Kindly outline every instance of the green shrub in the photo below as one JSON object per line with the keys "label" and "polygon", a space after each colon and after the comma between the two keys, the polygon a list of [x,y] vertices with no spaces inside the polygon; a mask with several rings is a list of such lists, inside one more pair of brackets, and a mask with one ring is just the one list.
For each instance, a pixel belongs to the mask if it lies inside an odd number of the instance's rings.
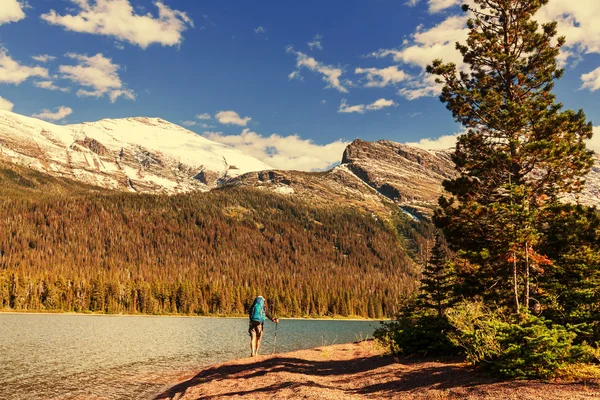
{"label": "green shrub", "polygon": [[577,362],[591,362],[591,356],[588,346],[572,344],[577,334],[560,325],[554,325],[549,321],[529,314],[521,323],[506,324],[499,332],[499,338],[502,348],[502,352],[499,357],[490,363],[490,368],[505,377],[518,379],[549,378],[556,376],[558,370],[564,368],[569,364]]}
{"label": "green shrub", "polygon": [[556,376],[557,372],[575,362],[583,363],[593,361],[594,349],[586,344],[576,345],[572,343],[577,335],[574,331],[536,316],[528,315],[516,322],[506,322],[499,313],[491,310],[480,303],[462,302],[447,312],[448,321],[454,329],[450,335],[451,342],[464,349],[467,359],[474,364],[485,368],[505,378],[520,379],[549,378]]}
{"label": "green shrub", "polygon": [[382,327],[375,332],[374,336],[390,349],[393,354],[397,356],[408,356],[412,355],[427,356],[440,356],[456,354],[460,354],[460,348],[453,344],[448,337],[448,331],[453,329],[445,317],[441,317],[423,312],[419,312],[414,314],[405,316],[400,316],[397,320],[390,323],[384,323]]}
{"label": "green shrub", "polygon": [[449,335],[451,342],[464,350],[467,360],[476,365],[491,360],[496,357],[501,353],[501,346],[498,336],[498,330],[503,325],[499,315],[491,310],[480,302],[473,302],[463,301],[447,311],[446,315],[449,323],[453,328]]}

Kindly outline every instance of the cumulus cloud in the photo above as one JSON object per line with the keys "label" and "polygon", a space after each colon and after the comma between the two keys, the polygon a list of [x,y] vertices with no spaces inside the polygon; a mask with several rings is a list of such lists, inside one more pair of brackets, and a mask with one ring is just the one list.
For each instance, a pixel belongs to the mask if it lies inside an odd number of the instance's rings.
{"label": "cumulus cloud", "polygon": [[[467,15],[455,15],[447,18],[438,24],[428,29],[420,24],[403,47],[395,49],[381,49],[369,55],[378,58],[391,57],[395,62],[403,64],[418,71],[414,76],[396,74],[397,66],[385,68],[388,76],[402,77],[403,86],[397,93],[412,101],[421,97],[436,96],[441,92],[441,85],[435,83],[435,78],[425,72],[426,66],[438,57],[447,62],[454,62],[459,69],[465,69],[461,56],[454,46],[456,42],[466,42],[468,31],[466,27]],[[383,82],[381,77],[373,75],[372,81],[379,84]]]}
{"label": "cumulus cloud", "polygon": [[383,98],[381,98],[370,104],[366,105],[362,104],[351,106],[348,105],[346,99],[342,99],[342,101],[338,110],[339,113],[363,113],[366,111],[370,111],[379,110],[388,107],[394,106],[398,105],[392,100],[388,100]]}
{"label": "cumulus cloud", "polygon": [[254,33],[259,34],[266,34],[266,30],[263,26],[259,26],[253,30],[256,32]]}
{"label": "cumulus cloud", "polygon": [[365,74],[366,84],[363,86],[368,87],[376,87],[380,88],[399,83],[410,79],[412,77],[403,71],[398,69],[398,66],[390,66],[382,69],[372,68],[355,68],[355,74]]}
{"label": "cumulus cloud", "polygon": [[323,75],[322,79],[329,84],[325,88],[333,88],[343,93],[347,93],[348,92],[347,88],[342,85],[340,78],[343,72],[341,68],[336,68],[330,65],[326,65],[303,53],[295,50],[290,46],[285,51],[296,56],[296,65],[297,69],[288,75],[290,79],[301,79],[300,71],[303,67],[309,70]]}
{"label": "cumulus cloud", "polygon": [[54,9],[40,17],[51,24],[61,26],[67,30],[84,33],[104,35],[113,37],[120,41],[126,41],[144,49],[154,43],[166,46],[180,45],[183,39],[182,33],[189,27],[193,27],[193,22],[186,13],[172,9],[159,0],[153,4],[158,8],[158,17],[154,17],[151,13],[137,14],[128,0],[97,0],[93,2],[89,0],[70,0],[76,9],[71,14],[59,15]]}
{"label": "cumulus cloud", "polygon": [[600,2],[593,0],[552,0],[537,13],[535,17],[541,22],[557,21],[557,29],[560,35],[566,36],[566,47],[578,53],[600,53],[600,24],[597,23],[600,18]]}
{"label": "cumulus cloud", "polygon": [[39,62],[45,63],[51,61],[55,60],[56,58],[55,56],[51,56],[46,54],[42,54],[44,55],[32,56],[31,58]]}
{"label": "cumulus cloud", "polygon": [[[458,136],[466,133],[466,128],[461,131],[452,135],[444,135],[437,138],[425,138],[421,139],[417,142],[407,142],[404,144],[428,150],[438,150],[451,149],[455,148]],[[592,150],[600,154],[600,126],[595,126],[593,129],[594,134],[591,140],[587,141],[587,147]]]}
{"label": "cumulus cloud", "polygon": [[309,42],[307,42],[307,44],[310,50],[318,49],[319,50],[323,50],[322,43],[323,36],[319,34],[316,34],[313,38],[313,40]]}
{"label": "cumulus cloud", "polygon": [[[464,1],[460,0],[428,0],[428,9],[430,13],[437,13],[442,11],[453,6],[461,4]],[[405,4],[411,7],[413,7],[420,3],[420,0],[408,0]]]}
{"label": "cumulus cloud", "polygon": [[216,114],[215,117],[221,124],[243,126],[247,126],[248,122],[253,118],[247,117],[242,118],[237,112],[229,110],[230,111],[221,111]]}
{"label": "cumulus cloud", "polygon": [[0,25],[11,22],[16,22],[21,20],[25,18],[25,14],[23,10],[23,5],[16,0],[3,0],[0,9]]}
{"label": "cumulus cloud", "polygon": [[205,132],[204,136],[211,140],[229,145],[266,163],[278,169],[311,171],[320,170],[325,170],[340,162],[343,152],[349,143],[341,140],[323,145],[316,144],[311,139],[302,139],[299,135],[282,136],[275,134],[265,137],[247,128],[239,135],[224,135],[219,132]]}
{"label": "cumulus cloud", "polygon": [[455,47],[455,42],[466,42],[468,31],[466,27],[467,16],[451,16],[438,24],[426,30],[424,25],[419,25],[411,36],[411,40],[406,43],[404,47],[396,49],[381,49],[369,55],[373,57],[380,58],[391,56],[394,61],[424,69],[429,64],[436,58],[441,58],[446,62],[462,63],[462,57]]}
{"label": "cumulus cloud", "polygon": [[195,125],[198,123],[195,121],[182,121],[181,124],[187,127],[190,127]]}
{"label": "cumulus cloud", "polygon": [[427,138],[422,139],[417,142],[408,142],[404,144],[416,147],[429,150],[438,150],[454,148],[457,140],[458,134],[454,135],[446,135],[439,137],[435,139]]}
{"label": "cumulus cloud", "polygon": [[197,115],[196,114],[196,118],[202,120],[208,120],[212,119],[212,116],[210,114],[206,113],[202,113]]}
{"label": "cumulus cloud", "polygon": [[59,121],[72,114],[73,110],[71,108],[63,106],[59,106],[54,112],[47,109],[43,109],[40,113],[31,115],[33,117],[38,118],[50,121]]}
{"label": "cumulus cloud", "polygon": [[11,111],[13,110],[14,104],[8,100],[0,96],[0,110]]}
{"label": "cumulus cloud", "polygon": [[25,66],[14,60],[8,55],[8,51],[5,49],[0,47],[0,83],[5,83],[18,85],[19,84],[31,77],[41,77],[48,78],[48,70],[45,68],[37,66],[33,67]]}
{"label": "cumulus cloud", "polygon": [[581,77],[583,83],[581,87],[583,89],[588,89],[591,91],[595,91],[600,89],[600,66],[593,71],[589,73],[583,74]]}
{"label": "cumulus cloud", "polygon": [[45,81],[38,81],[33,84],[37,87],[49,90],[65,92],[69,92],[71,88],[65,87],[60,87],[56,85],[53,81],[49,80]]}
{"label": "cumulus cloud", "polygon": [[106,94],[113,103],[121,96],[134,101],[136,96],[132,90],[126,88],[118,75],[119,65],[112,63],[111,59],[105,57],[99,53],[95,56],[91,56],[73,53],[67,53],[68,57],[78,61],[78,65],[61,65],[59,68],[63,78],[69,80],[82,86],[87,89],[79,89],[76,94],[81,97],[102,97]]}
{"label": "cumulus cloud", "polygon": [[[400,47],[392,49],[380,49],[370,55],[377,58],[390,57],[396,62],[419,71],[418,75],[403,82],[403,86],[398,93],[410,100],[422,97],[439,95],[441,87],[434,82],[434,78],[425,73],[424,68],[436,58],[440,58],[445,62],[455,63],[459,70],[465,71],[466,67],[459,52],[455,48],[455,42],[466,42],[467,34],[466,22],[468,15],[462,13],[451,15],[433,27],[427,28],[423,25],[419,25],[411,36]],[[557,21],[559,34],[566,36],[566,41],[558,60],[561,65],[565,65],[570,61],[579,62],[585,54],[600,54],[600,26],[597,22],[600,18],[600,2],[596,0],[552,0],[538,11],[534,18],[541,23]],[[581,76],[583,89],[594,91],[600,89],[600,70],[596,69]],[[458,0],[428,0],[429,12],[437,12],[448,9],[463,2]],[[419,0],[410,0],[405,4],[413,6],[419,3]]]}
{"label": "cumulus cloud", "polygon": [[595,126],[593,129],[594,134],[592,138],[592,139],[587,142],[587,147],[592,150],[593,150],[598,154],[600,154],[600,126]]}

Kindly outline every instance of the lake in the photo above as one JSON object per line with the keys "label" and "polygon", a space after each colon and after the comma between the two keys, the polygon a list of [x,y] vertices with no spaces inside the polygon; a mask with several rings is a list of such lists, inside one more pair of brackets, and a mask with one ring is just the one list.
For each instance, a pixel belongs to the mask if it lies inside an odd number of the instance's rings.
{"label": "lake", "polygon": [[[160,317],[50,314],[0,314],[0,399],[150,399],[163,390],[209,365],[250,355],[247,319],[229,318]],[[276,348],[277,353],[334,344],[351,342],[370,337],[380,323],[372,321],[307,320],[279,320]],[[271,354],[274,348],[275,325],[267,320],[260,354]]]}

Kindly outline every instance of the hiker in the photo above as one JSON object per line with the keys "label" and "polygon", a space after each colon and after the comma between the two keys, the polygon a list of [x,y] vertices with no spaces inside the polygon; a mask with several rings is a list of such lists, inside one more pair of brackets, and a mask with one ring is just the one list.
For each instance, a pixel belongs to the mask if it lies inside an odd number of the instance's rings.
{"label": "hiker", "polygon": [[255,298],[253,303],[250,308],[249,313],[250,320],[249,323],[249,333],[251,337],[251,357],[255,357],[259,352],[264,326],[265,316],[273,322],[277,324],[279,320],[278,318],[273,318],[269,311],[265,300],[261,295]]}

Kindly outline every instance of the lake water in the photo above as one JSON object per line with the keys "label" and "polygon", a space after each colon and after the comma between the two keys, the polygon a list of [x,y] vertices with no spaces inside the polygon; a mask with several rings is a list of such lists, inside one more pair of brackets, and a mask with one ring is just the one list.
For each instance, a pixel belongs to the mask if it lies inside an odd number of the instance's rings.
{"label": "lake water", "polygon": [[[250,355],[247,319],[167,317],[54,315],[0,314],[0,399],[148,399],[181,380],[192,376],[200,369],[209,365]],[[380,323],[370,321],[299,320],[279,320],[276,348],[277,353],[334,344],[351,342],[369,337]],[[266,320],[261,353],[270,354],[273,350],[275,325]]]}

